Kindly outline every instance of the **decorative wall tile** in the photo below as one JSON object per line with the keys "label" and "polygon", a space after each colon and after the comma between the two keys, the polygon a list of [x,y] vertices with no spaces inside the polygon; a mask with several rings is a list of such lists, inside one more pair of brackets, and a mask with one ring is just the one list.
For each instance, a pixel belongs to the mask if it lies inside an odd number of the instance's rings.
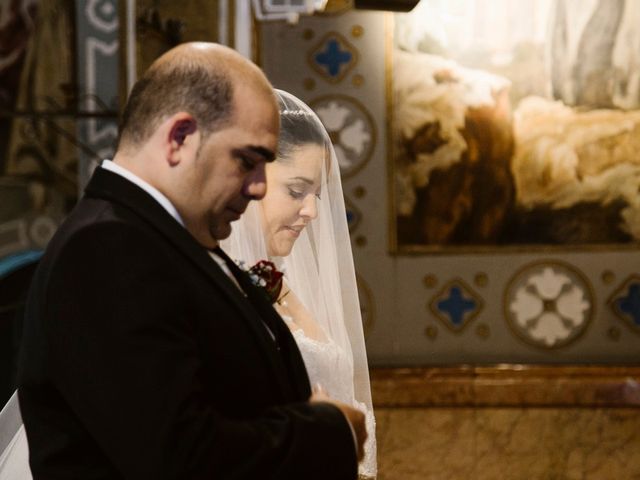
{"label": "decorative wall tile", "polygon": [[345,207],[347,219],[348,228],[350,233],[354,232],[358,226],[362,218],[362,215],[359,209],[345,196]]}
{"label": "decorative wall tile", "polygon": [[[116,0],[93,0],[86,3],[85,8],[76,10],[76,39],[78,50],[83,56],[77,65],[80,90],[86,94],[86,104],[84,108],[90,112],[99,111],[104,104],[112,108],[117,108],[118,92],[119,58],[118,54],[119,42],[119,24]],[[111,158],[114,152],[114,145],[118,131],[116,118],[89,118],[78,126],[78,139],[97,154],[97,158],[91,158],[80,149],[79,182],[81,192],[100,159]]]}
{"label": "decorative wall tile", "polygon": [[633,330],[637,333],[640,333],[640,275],[631,275],[612,294],[608,302],[615,315],[622,320]]}
{"label": "decorative wall tile", "polygon": [[429,307],[436,317],[442,321],[447,327],[454,331],[459,332],[463,330],[468,324],[474,318],[479,314],[483,307],[484,303],[481,297],[472,290],[465,282],[460,279],[455,279],[450,282],[435,296],[430,300]]}
{"label": "decorative wall tile", "polygon": [[363,105],[354,98],[343,95],[330,95],[313,100],[310,105],[320,118],[329,133],[334,146],[340,167],[342,178],[350,177],[363,168],[370,159],[376,140],[376,134],[375,125],[371,115]]}
{"label": "decorative wall tile", "polygon": [[343,36],[336,32],[328,32],[312,49],[309,55],[309,62],[312,68],[326,80],[331,83],[339,83],[358,62],[358,53],[355,47]]}
{"label": "decorative wall tile", "polygon": [[438,333],[438,329],[436,326],[430,325],[428,326],[427,326],[425,330],[425,334],[429,339],[434,340],[437,338]]}
{"label": "decorative wall tile", "polygon": [[572,343],[588,328],[593,312],[593,297],[591,287],[584,275],[575,268],[567,264],[555,261],[542,262],[527,265],[512,277],[505,293],[505,317],[512,330],[522,339],[531,345],[546,349],[561,347]]}
{"label": "decorative wall tile", "polygon": [[438,282],[438,278],[436,275],[429,273],[431,274],[426,274],[423,278],[423,285],[427,288],[433,288],[437,286]]}

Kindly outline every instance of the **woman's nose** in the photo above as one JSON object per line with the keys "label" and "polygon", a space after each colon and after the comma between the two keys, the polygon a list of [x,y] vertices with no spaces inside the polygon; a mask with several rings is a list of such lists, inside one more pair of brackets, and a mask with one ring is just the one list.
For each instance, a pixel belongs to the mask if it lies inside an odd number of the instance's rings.
{"label": "woman's nose", "polygon": [[302,208],[300,212],[300,216],[308,218],[312,220],[316,218],[318,214],[317,207],[317,200],[315,194],[308,194],[304,199]]}

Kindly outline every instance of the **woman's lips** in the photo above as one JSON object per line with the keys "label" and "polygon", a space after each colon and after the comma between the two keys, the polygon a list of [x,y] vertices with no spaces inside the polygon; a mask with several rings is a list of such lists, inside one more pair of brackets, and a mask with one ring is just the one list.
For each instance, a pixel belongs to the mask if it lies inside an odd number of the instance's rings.
{"label": "woman's lips", "polygon": [[285,227],[287,231],[291,233],[294,237],[298,237],[304,228],[304,226],[289,226]]}

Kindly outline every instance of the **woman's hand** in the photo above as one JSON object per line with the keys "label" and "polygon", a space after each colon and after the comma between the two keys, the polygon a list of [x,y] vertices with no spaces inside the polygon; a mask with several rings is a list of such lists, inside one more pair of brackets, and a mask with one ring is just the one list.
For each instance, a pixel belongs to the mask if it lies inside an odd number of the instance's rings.
{"label": "woman's hand", "polygon": [[365,414],[360,410],[351,406],[333,399],[327,395],[318,383],[313,389],[309,402],[314,403],[322,402],[331,404],[338,408],[345,416],[351,427],[356,445],[357,458],[359,462],[364,458],[364,445],[368,435],[366,429]]}

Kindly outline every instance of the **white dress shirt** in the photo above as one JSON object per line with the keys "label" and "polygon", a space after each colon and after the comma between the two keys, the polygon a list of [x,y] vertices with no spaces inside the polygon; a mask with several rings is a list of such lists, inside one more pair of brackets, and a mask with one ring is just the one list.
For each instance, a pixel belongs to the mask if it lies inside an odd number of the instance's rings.
{"label": "white dress shirt", "polygon": [[[168,198],[157,189],[127,169],[109,160],[104,160],[100,167],[105,169],[121,176],[144,190],[156,200],[174,219],[184,227],[184,223],[178,211]],[[211,257],[238,288],[246,298],[246,293],[245,293],[230,270],[225,261],[214,252],[208,251]],[[270,336],[275,340],[275,336],[264,322],[263,323]]]}
{"label": "white dress shirt", "polygon": [[125,178],[144,190],[156,200],[170,215],[184,227],[184,223],[180,215],[172,203],[167,197],[154,187],[127,169],[109,160],[104,160],[101,165],[101,167]]}

